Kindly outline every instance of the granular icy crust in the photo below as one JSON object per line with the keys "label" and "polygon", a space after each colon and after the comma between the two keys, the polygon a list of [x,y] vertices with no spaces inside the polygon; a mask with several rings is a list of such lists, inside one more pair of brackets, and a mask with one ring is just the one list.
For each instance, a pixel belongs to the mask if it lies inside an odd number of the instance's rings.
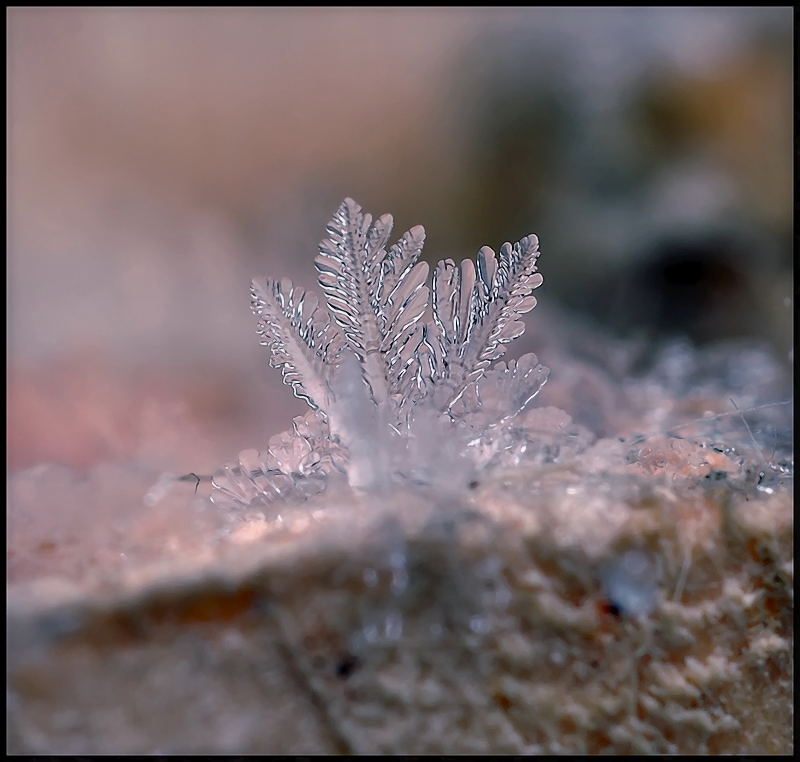
{"label": "granular icy crust", "polygon": [[474,484],[469,497],[460,500],[401,490],[377,499],[343,490],[286,512],[280,521],[249,522],[218,547],[214,557],[184,558],[177,568],[141,570],[113,595],[90,594],[45,582],[13,589],[9,601],[9,751],[20,753],[790,753],[792,749],[792,499],[785,482],[768,492],[740,476],[729,457],[688,444],[662,454],[668,480],[620,457],[614,470],[606,467],[618,442],[601,439],[572,462],[530,464]]}

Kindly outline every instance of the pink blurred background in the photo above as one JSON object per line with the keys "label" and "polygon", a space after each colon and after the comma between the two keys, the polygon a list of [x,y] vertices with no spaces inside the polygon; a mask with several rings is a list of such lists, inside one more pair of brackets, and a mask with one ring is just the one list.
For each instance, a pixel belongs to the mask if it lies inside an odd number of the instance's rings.
{"label": "pink blurred background", "polygon": [[325,224],[341,198],[353,195],[368,211],[394,213],[397,235],[418,222],[427,226],[427,258],[472,256],[479,247],[537,232],[543,244],[541,303],[567,307],[612,333],[660,339],[677,329],[700,343],[740,337],[767,341],[785,359],[791,347],[791,271],[792,29],[790,8],[634,9],[75,9],[8,10],[8,464],[13,471],[47,460],[81,468],[107,461],[131,461],[156,470],[210,472],[245,447],[261,447],[303,409],[266,366],[248,307],[249,279],[260,274],[314,284],[313,256]]}

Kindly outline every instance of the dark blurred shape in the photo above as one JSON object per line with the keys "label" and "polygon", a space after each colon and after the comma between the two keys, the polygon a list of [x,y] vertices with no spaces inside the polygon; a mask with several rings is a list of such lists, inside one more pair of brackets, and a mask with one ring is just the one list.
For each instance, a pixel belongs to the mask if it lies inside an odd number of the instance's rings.
{"label": "dark blurred shape", "polygon": [[497,243],[535,230],[542,242],[545,295],[625,336],[635,329],[656,339],[682,332],[701,342],[738,337],[767,340],[785,357],[791,345],[791,313],[782,306],[791,293],[791,35],[788,8],[698,9],[533,9],[528,19],[486,30],[479,47],[492,55],[475,57],[474,47],[464,54],[455,79],[474,86],[454,90],[461,130],[462,180],[459,184],[463,225],[455,240],[467,250],[473,241]]}
{"label": "dark blurred shape", "polygon": [[709,235],[695,238],[676,237],[657,242],[652,252],[632,268],[627,278],[620,283],[620,294],[610,325],[620,333],[639,336],[645,331],[651,338],[659,340],[671,337],[686,336],[699,344],[749,334],[753,331],[747,323],[757,308],[756,300],[750,290],[746,270],[742,268],[737,243],[724,236]]}

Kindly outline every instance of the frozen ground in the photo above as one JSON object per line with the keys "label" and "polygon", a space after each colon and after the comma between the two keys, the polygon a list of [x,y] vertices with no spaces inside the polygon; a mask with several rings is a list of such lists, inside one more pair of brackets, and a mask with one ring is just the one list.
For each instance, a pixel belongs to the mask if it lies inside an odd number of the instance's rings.
{"label": "frozen ground", "polygon": [[[536,350],[555,370],[524,422],[526,448],[514,450],[505,466],[454,495],[446,474],[426,489],[355,495],[342,483],[303,503],[281,502],[249,509],[211,504],[207,484],[176,483],[156,502],[143,499],[161,474],[153,456],[79,468],[43,464],[11,474],[9,488],[10,750],[42,753],[475,751],[528,753],[570,751],[664,752],[785,751],[790,748],[791,530],[791,396],[780,366],[759,348],[728,347],[699,353],[680,343],[666,348],[647,365],[632,346],[598,344],[597,338],[573,328]],[[173,429],[165,415],[138,444],[145,453]],[[629,375],[636,362],[646,366],[642,376]]]}

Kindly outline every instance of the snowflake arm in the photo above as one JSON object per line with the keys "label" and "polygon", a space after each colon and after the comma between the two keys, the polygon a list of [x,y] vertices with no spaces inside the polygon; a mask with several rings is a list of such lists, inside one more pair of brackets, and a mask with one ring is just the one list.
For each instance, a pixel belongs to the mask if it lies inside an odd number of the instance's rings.
{"label": "snowflake arm", "polygon": [[533,309],[537,301],[531,292],[543,282],[536,265],[539,254],[536,236],[527,236],[513,246],[507,243],[500,248],[499,261],[490,247],[482,247],[477,258],[477,269],[471,260],[464,260],[458,268],[452,260],[443,260],[436,268],[433,281],[433,317],[442,358],[435,404],[442,409],[449,409],[469,387],[481,378],[492,361],[499,359],[505,353],[505,345],[522,334],[525,329],[524,323],[516,318]]}
{"label": "snowflake arm", "polygon": [[414,354],[408,342],[415,332],[415,325],[422,317],[428,304],[427,263],[417,263],[424,241],[424,230],[418,226],[409,231],[387,251],[385,247],[393,224],[391,215],[382,215],[373,224],[371,215],[364,213],[356,202],[348,198],[338,208],[327,228],[328,237],[321,242],[315,263],[319,274],[319,281],[332,316],[343,331],[347,343],[361,364],[362,376],[376,404],[381,405],[398,389],[400,379],[414,360]]}
{"label": "snowflake arm", "polygon": [[341,339],[315,295],[293,285],[285,279],[280,282],[268,280],[263,283],[253,281],[251,288],[251,309],[259,319],[257,329],[263,345],[269,347],[271,367],[280,369],[285,383],[291,387],[295,396],[306,401],[312,409],[320,411],[324,416],[330,407],[329,372],[336,362],[341,348]]}

